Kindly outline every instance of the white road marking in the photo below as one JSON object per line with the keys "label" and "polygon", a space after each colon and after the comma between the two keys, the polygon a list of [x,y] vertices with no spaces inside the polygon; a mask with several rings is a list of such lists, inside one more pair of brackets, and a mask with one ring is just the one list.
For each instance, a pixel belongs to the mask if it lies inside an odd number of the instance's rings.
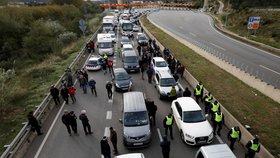
{"label": "white road marking", "polygon": [[160,141],[161,143],[163,141],[162,134],[161,136],[160,129],[158,127],[157,130]]}
{"label": "white road marking", "polygon": [[114,59],[113,62],[116,63],[116,59]]}
{"label": "white road marking", "polygon": [[224,143],[221,138],[217,135],[216,136],[217,140],[221,143],[219,144],[224,144]]}
{"label": "white road marking", "polygon": [[260,51],[267,54],[277,58],[280,58],[280,56],[275,55],[269,52],[263,50],[256,47],[254,47],[248,44],[244,43],[232,38],[227,36],[214,28],[215,27],[211,24],[211,20],[209,16],[208,19],[209,24],[214,31],[223,36],[229,39],[238,43],[252,48]]}
{"label": "white road marking", "polygon": [[210,44],[225,51],[226,50],[222,47],[210,42]]}
{"label": "white road marking", "polygon": [[104,136],[109,137],[110,136],[109,134],[110,130],[109,132],[109,127],[105,127]]}
{"label": "white road marking", "polygon": [[106,118],[107,119],[112,119],[112,111],[107,111]]}
{"label": "white road marking", "polygon": [[258,65],[261,67],[275,73],[279,75],[280,75],[280,73],[276,71],[262,65]]}
{"label": "white road marking", "polygon": [[195,34],[191,32],[190,33],[192,36],[196,37],[196,34]]}

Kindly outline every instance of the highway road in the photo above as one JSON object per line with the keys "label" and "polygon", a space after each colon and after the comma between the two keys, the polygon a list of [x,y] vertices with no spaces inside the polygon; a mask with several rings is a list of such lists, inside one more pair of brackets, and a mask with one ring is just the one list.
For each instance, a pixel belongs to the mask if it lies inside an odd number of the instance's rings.
{"label": "highway road", "polygon": [[224,35],[216,30],[213,25],[213,21],[212,18],[204,13],[191,11],[166,11],[162,10],[151,14],[147,17],[160,26],[169,31],[177,35],[198,46],[218,55],[222,58],[226,60],[249,73],[278,88],[280,88],[280,57],[240,42]]}
{"label": "highway road", "polygon": [[[141,73],[132,73],[130,74],[133,80],[133,85],[132,90],[145,92],[146,96],[154,100],[158,108],[156,119],[156,126],[152,126],[152,133],[153,135],[151,145],[145,148],[135,149],[126,149],[122,143],[122,124],[118,121],[122,116],[122,93],[113,91],[113,100],[108,100],[107,93],[105,87],[106,81],[112,80],[109,74],[104,75],[102,71],[95,71],[93,72],[89,72],[89,78],[93,77],[97,83],[97,89],[98,97],[92,95],[89,88],[87,94],[83,93],[81,88],[76,83],[77,92],[76,94],[77,102],[73,104],[70,100],[69,105],[63,104],[53,123],[53,127],[47,128],[44,135],[36,138],[42,140],[44,136],[44,140],[38,144],[38,141],[30,145],[29,149],[24,156],[26,158],[34,157],[43,158],[62,158],[66,157],[71,158],[89,158],[87,157],[97,158],[101,157],[100,146],[100,141],[104,135],[109,136],[108,129],[111,126],[115,128],[118,134],[118,146],[120,154],[129,153],[142,152],[148,158],[161,158],[161,152],[159,136],[157,129],[159,129],[162,135],[164,132],[162,121],[166,115],[170,112],[171,101],[159,100],[157,92],[153,84],[149,84],[147,81],[147,75],[145,80],[141,80]],[[84,134],[80,120],[78,120],[78,130],[79,136],[74,135],[70,136],[68,134],[66,128],[61,121],[61,117],[65,109],[75,111],[77,117],[84,108],[87,112],[93,132],[92,136]],[[170,156],[171,158],[194,157],[196,152],[199,147],[197,146],[193,147],[185,144],[181,141],[179,133],[175,124],[173,127],[174,140],[171,140],[171,151]],[[213,143],[214,145],[223,141],[229,143],[225,138],[229,129],[223,126],[222,135],[219,142],[216,136]],[[243,157],[244,154],[244,150],[240,144],[236,144],[236,148],[234,151],[237,157]],[[114,62],[114,67],[122,67],[122,60],[116,55],[110,57]],[[183,87],[189,86],[182,78],[179,81]],[[117,45],[121,45],[119,43],[120,36],[118,34],[118,40]],[[133,45],[137,46],[136,41],[132,41]],[[109,143],[112,150],[112,145],[110,141]]]}

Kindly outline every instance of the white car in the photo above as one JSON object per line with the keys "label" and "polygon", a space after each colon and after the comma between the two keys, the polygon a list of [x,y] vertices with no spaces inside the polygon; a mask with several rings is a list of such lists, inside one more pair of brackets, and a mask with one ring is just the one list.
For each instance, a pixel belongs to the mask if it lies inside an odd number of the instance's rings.
{"label": "white car", "polygon": [[116,156],[113,158],[145,158],[145,156],[141,153],[132,153],[130,154],[125,154]]}
{"label": "white car", "polygon": [[170,70],[166,61],[161,57],[153,57],[151,61],[152,65],[153,64],[155,71],[166,71],[170,72]]}
{"label": "white car", "polygon": [[100,70],[101,68],[102,61],[102,57],[100,56],[98,56],[92,55],[87,62],[86,66],[85,64],[85,69],[90,70],[88,71],[93,70]]}
{"label": "white car", "polygon": [[130,41],[128,37],[126,36],[122,36],[121,39],[121,46],[122,48],[124,44],[130,44]]}
{"label": "white car", "polygon": [[134,49],[132,45],[130,44],[124,44],[122,48],[122,57],[123,57],[126,51],[134,51]]}
{"label": "white car", "polygon": [[196,102],[195,100],[190,97],[180,97],[173,101],[171,105],[171,110],[174,119],[180,132],[181,138],[186,144],[193,145],[197,145],[210,144],[213,140],[213,131],[212,127],[206,118],[200,107]]}
{"label": "white car", "polygon": [[139,30],[139,27],[136,25],[133,26],[133,31],[136,32],[140,31]]}
{"label": "white car", "polygon": [[107,33],[111,35],[110,36],[113,42],[115,43],[116,41],[116,35],[114,31],[110,31]]}

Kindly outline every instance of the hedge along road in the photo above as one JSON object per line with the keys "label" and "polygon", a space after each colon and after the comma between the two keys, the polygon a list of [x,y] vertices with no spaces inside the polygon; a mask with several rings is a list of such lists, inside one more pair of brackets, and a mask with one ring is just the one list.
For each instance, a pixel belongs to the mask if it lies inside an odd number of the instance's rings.
{"label": "hedge along road", "polygon": [[[147,19],[143,19],[144,24],[155,37],[165,46],[169,48],[175,57],[181,61],[186,67],[198,80],[202,80],[205,84],[207,89],[211,91],[214,95],[236,118],[240,118],[239,121],[243,124],[251,125],[253,134],[258,134],[262,137],[261,141],[275,156],[280,150],[277,146],[279,143],[279,135],[280,123],[275,122],[271,125],[271,120],[279,120],[279,104],[273,101],[256,90],[249,87],[239,80],[227,73],[197,54],[192,51],[182,44],[177,41],[172,37],[160,30],[150,23],[149,23]],[[183,14],[187,20],[186,12],[172,12],[172,14],[160,11],[159,13],[150,14],[149,18],[153,19],[153,15],[156,14],[155,22],[159,25],[163,25],[164,20],[168,25],[177,24],[173,27],[180,27],[179,21],[184,21],[181,19],[176,21],[177,14]],[[169,19],[171,14],[173,19],[169,21],[164,19]],[[191,32],[193,35],[189,34],[194,37],[198,35]],[[186,34],[179,32],[181,36]],[[187,27],[186,23],[181,26]],[[161,13],[166,17],[163,19]],[[209,31],[204,33],[209,35]],[[191,25],[192,21],[187,24]],[[166,28],[171,30],[171,27]],[[190,15],[190,17],[194,16],[196,15]],[[175,31],[178,35],[178,31]],[[198,13],[190,13],[194,14]]]}

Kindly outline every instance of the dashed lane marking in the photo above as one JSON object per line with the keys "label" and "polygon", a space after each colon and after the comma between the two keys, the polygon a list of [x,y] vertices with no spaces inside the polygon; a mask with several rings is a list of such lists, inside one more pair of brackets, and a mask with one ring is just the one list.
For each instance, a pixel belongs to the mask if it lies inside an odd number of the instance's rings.
{"label": "dashed lane marking", "polygon": [[224,48],[213,43],[209,43],[212,45],[225,51],[225,49]]}
{"label": "dashed lane marking", "polygon": [[106,118],[107,119],[112,119],[112,111],[107,111]]}
{"label": "dashed lane marking", "polygon": [[157,128],[157,130],[160,141],[161,143],[163,141],[161,133],[159,128]]}
{"label": "dashed lane marking", "polygon": [[279,75],[280,75],[280,73],[276,71],[262,65],[258,65],[261,67],[275,73]]}

